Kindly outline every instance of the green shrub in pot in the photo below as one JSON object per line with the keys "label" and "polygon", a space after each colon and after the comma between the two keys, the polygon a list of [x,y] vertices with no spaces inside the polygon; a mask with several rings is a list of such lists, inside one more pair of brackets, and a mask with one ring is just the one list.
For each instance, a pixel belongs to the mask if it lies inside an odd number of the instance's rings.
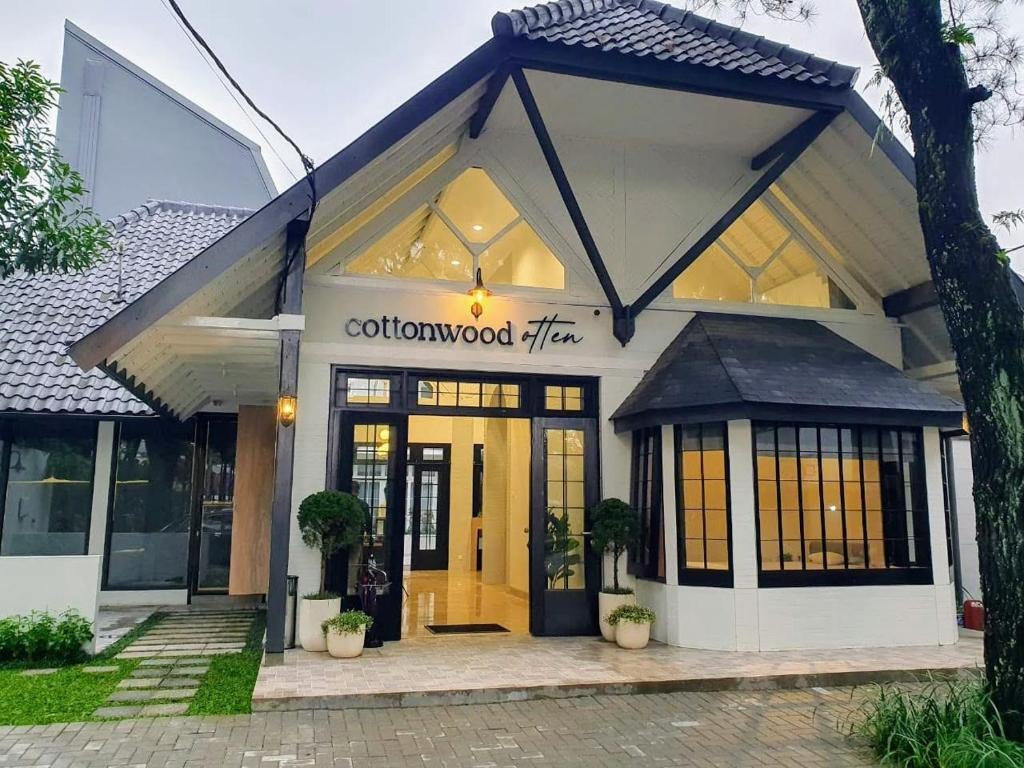
{"label": "green shrub in pot", "polygon": [[374,620],[367,614],[357,609],[339,614],[322,623],[322,628],[326,638],[327,650],[332,657],[339,658],[353,658],[361,655],[364,644],[366,630],[372,626]]}
{"label": "green shrub in pot", "polygon": [[650,638],[650,629],[656,618],[655,612],[651,609],[641,605],[621,605],[610,614],[608,620],[615,630],[615,641],[620,647],[628,649],[640,649],[646,647]]}
{"label": "green shrub in pot", "polygon": [[303,648],[310,651],[322,651],[327,649],[326,638],[322,626],[323,622],[339,613],[341,601],[340,596],[323,591],[325,570],[328,559],[337,552],[357,546],[361,543],[366,529],[366,507],[355,495],[333,490],[325,490],[307,496],[300,504],[298,512],[298,523],[304,544],[320,551],[320,575],[319,592],[303,596],[299,612],[299,641]]}
{"label": "green shrub in pot", "polygon": [[607,498],[590,508],[591,536],[591,543],[596,552],[602,555],[607,551],[613,556],[613,580],[611,586],[603,585],[599,597],[599,620],[602,636],[609,641],[616,639],[614,629],[607,621],[609,614],[621,605],[635,603],[635,597],[632,589],[620,586],[619,575],[619,563],[622,555],[639,541],[640,531],[640,519],[635,509],[625,502],[616,498]]}

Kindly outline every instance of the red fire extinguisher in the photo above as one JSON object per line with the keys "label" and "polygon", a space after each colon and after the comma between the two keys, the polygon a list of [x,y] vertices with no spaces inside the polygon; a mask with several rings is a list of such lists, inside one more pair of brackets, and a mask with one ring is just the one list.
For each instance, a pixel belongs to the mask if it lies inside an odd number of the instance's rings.
{"label": "red fire extinguisher", "polygon": [[968,599],[963,603],[963,623],[965,628],[971,630],[984,631],[985,625],[985,610],[982,602],[978,600]]}

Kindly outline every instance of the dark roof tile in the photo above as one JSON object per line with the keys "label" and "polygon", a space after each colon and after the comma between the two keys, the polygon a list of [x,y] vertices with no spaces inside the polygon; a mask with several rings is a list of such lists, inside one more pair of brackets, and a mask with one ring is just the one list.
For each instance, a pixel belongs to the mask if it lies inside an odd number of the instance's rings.
{"label": "dark roof tile", "polygon": [[113,254],[83,273],[10,277],[0,282],[0,412],[35,412],[124,415],[150,413],[148,407],[98,370],[83,372],[66,354],[68,345],[100,325],[127,303],[135,299],[251,214],[250,210],[162,201],[151,201],[111,220],[114,241],[123,250],[120,260]]}
{"label": "dark roof tile", "polygon": [[491,23],[495,36],[514,37],[601,49],[640,57],[655,56],[660,59],[728,70],[737,70],[745,74],[808,82],[818,86],[841,89],[852,87],[859,70],[790,47],[783,44],[654,0],[559,0],[495,15]]}

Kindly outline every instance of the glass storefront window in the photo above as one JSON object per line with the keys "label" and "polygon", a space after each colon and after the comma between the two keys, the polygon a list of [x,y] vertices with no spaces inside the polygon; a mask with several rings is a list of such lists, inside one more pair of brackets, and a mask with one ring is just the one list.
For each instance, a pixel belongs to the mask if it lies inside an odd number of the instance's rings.
{"label": "glass storefront window", "polygon": [[144,419],[120,424],[109,527],[109,547],[106,562],[106,587],[113,589],[181,589],[186,588],[191,505],[194,426]]}
{"label": "glass storefront window", "polygon": [[96,422],[67,419],[19,420],[9,424],[6,470],[6,488],[2,513],[3,527],[0,537],[0,555],[81,555],[86,553],[91,513],[97,428]]}
{"label": "glass storefront window", "polygon": [[208,422],[205,450],[205,466],[200,525],[200,536],[196,583],[197,589],[214,592],[224,591],[228,588],[233,524],[235,471],[237,435],[237,420],[216,420]]}
{"label": "glass storefront window", "polygon": [[568,411],[575,412],[583,410],[583,388],[579,386],[570,386],[548,385],[544,387],[544,402],[546,410],[557,411]]}

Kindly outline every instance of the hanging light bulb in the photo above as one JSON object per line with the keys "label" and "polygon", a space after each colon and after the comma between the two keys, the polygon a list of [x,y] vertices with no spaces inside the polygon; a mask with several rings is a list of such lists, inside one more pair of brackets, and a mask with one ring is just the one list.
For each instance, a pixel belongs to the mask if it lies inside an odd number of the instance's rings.
{"label": "hanging light bulb", "polygon": [[471,311],[475,319],[479,319],[483,312],[484,308],[483,301],[492,295],[491,291],[487,289],[483,282],[481,269],[477,267],[475,285],[468,291],[468,295],[473,298],[473,303],[471,306]]}

